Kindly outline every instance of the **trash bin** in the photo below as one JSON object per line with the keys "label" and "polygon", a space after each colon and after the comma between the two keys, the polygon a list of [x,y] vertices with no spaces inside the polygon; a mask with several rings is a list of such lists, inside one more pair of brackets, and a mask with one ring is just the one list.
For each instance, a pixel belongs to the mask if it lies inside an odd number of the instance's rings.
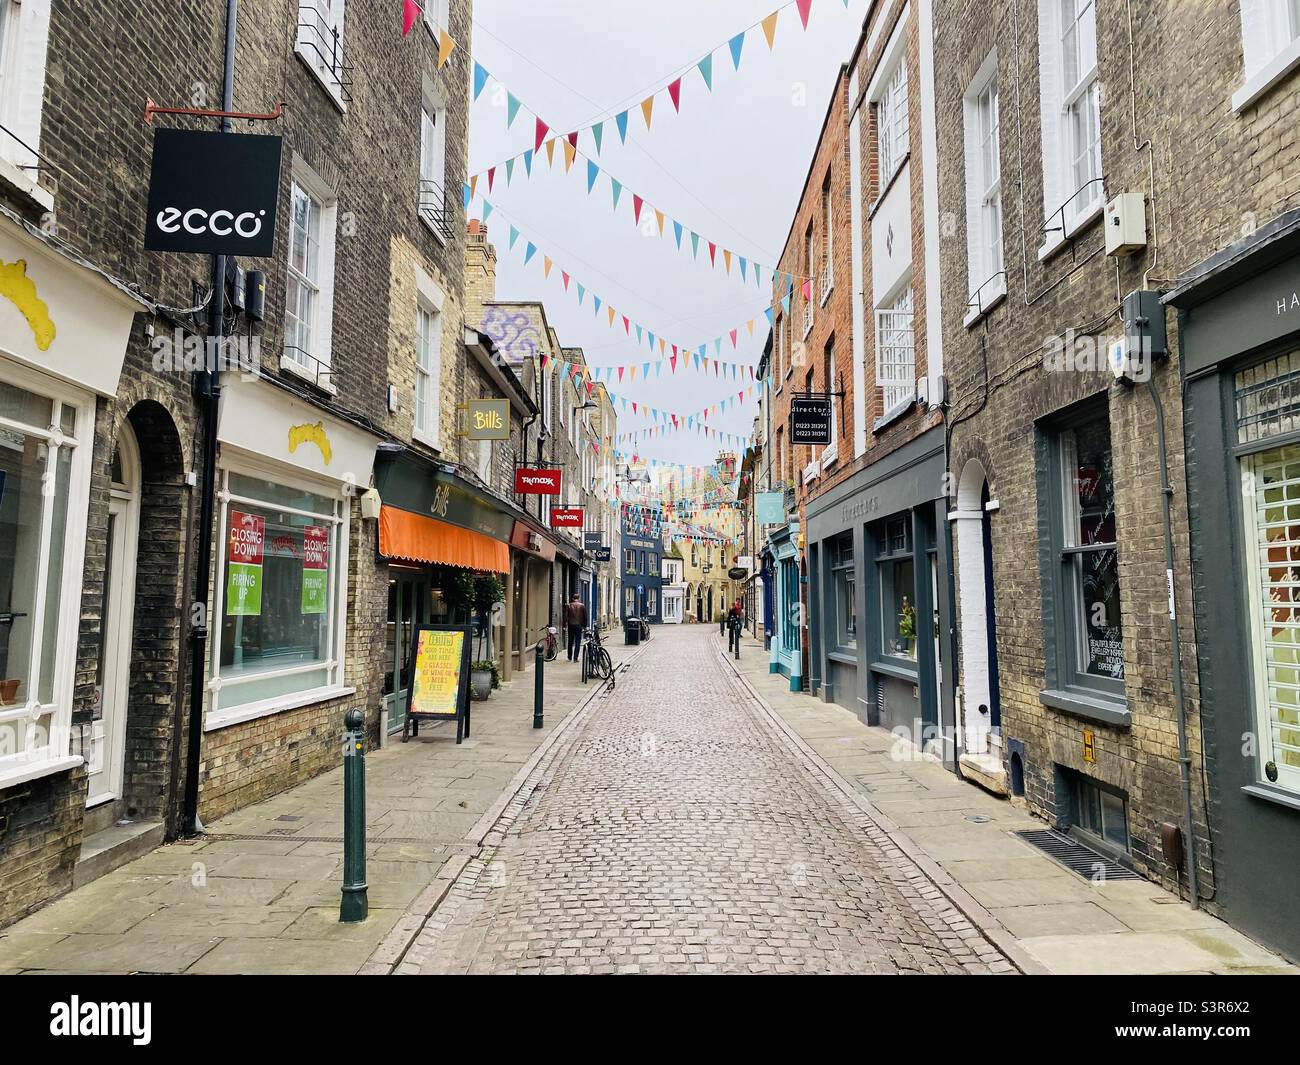
{"label": "trash bin", "polygon": [[641,637],[640,619],[632,618],[625,619],[625,645],[632,646],[639,645]]}

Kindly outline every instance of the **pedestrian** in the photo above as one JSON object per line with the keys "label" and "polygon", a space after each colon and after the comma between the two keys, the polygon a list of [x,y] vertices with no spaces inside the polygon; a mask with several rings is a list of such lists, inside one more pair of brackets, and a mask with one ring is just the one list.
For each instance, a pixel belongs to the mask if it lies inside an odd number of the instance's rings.
{"label": "pedestrian", "polygon": [[580,646],[583,632],[588,624],[588,617],[587,608],[576,592],[566,607],[564,617],[568,635],[568,660],[574,662],[578,661]]}

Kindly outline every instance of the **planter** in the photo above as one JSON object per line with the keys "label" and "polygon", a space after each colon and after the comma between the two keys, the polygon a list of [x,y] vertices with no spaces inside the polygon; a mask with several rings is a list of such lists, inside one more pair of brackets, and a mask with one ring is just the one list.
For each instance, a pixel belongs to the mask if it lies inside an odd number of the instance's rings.
{"label": "planter", "polygon": [[491,670],[471,670],[471,698],[475,701],[486,701],[490,696],[493,685],[493,675]]}

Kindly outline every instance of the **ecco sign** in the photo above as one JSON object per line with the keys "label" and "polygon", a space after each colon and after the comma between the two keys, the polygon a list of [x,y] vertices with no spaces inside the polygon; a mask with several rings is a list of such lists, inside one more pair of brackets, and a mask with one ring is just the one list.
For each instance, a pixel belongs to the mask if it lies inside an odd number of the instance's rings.
{"label": "ecco sign", "polygon": [[155,136],[144,247],[148,250],[267,257],[273,252],[282,145],[281,137],[171,129],[159,129]]}

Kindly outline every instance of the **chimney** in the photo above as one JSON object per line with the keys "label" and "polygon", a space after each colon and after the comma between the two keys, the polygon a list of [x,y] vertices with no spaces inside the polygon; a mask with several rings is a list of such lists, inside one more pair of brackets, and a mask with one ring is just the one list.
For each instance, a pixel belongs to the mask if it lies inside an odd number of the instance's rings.
{"label": "chimney", "polygon": [[496,301],[496,272],[497,256],[495,248],[488,240],[488,227],[477,218],[468,221],[465,260],[465,322],[475,328],[482,325],[484,306]]}

